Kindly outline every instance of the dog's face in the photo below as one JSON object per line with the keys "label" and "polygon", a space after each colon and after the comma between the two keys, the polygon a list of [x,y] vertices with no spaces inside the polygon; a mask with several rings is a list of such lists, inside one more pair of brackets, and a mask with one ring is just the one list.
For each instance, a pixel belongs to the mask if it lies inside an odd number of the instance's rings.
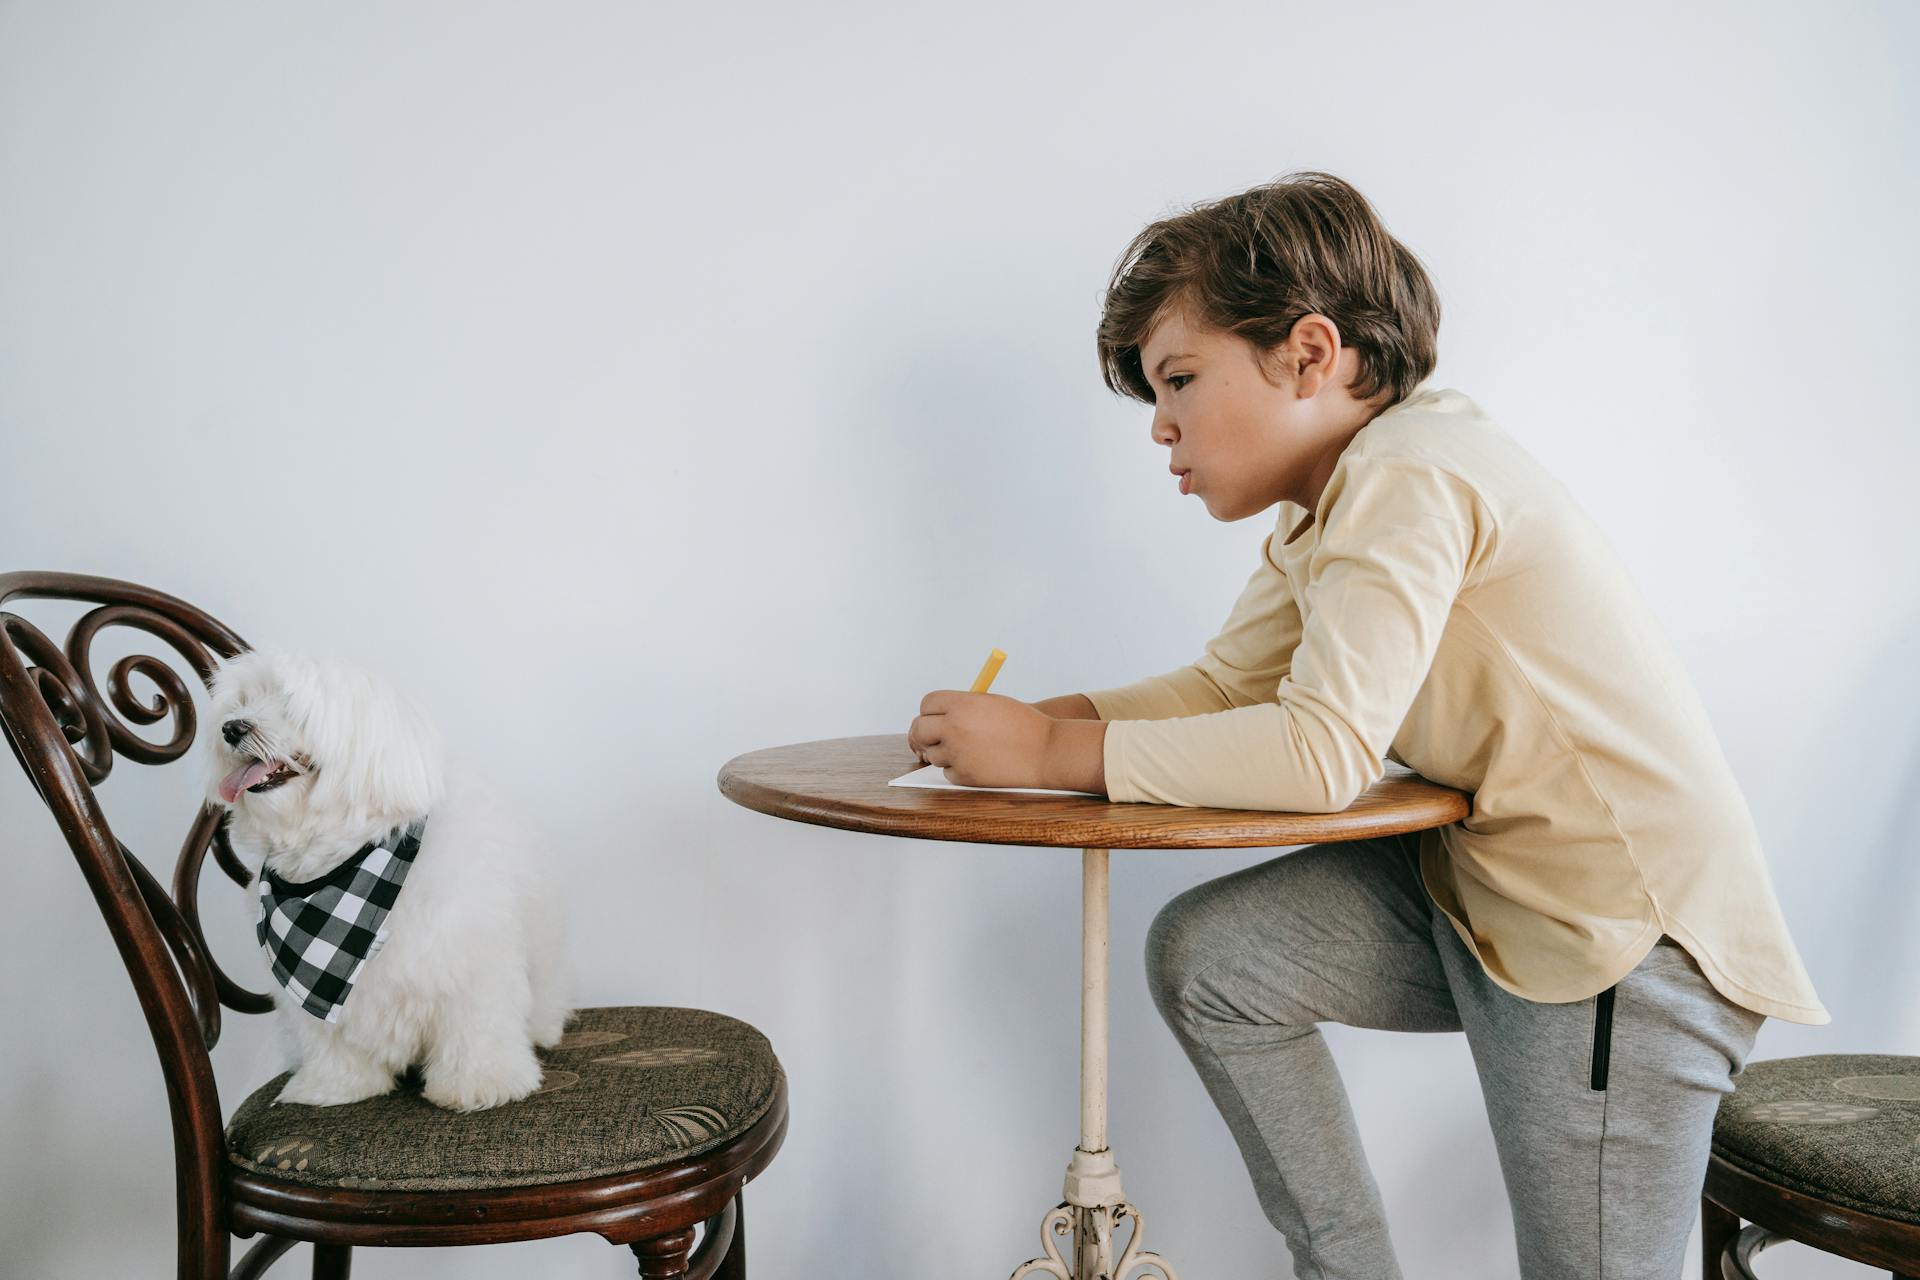
{"label": "dog's face", "polygon": [[429,721],[410,701],[369,673],[278,651],[258,650],[244,653],[217,666],[210,684],[209,797],[267,828],[357,827],[382,818],[408,819],[429,811],[440,789],[440,750]]}

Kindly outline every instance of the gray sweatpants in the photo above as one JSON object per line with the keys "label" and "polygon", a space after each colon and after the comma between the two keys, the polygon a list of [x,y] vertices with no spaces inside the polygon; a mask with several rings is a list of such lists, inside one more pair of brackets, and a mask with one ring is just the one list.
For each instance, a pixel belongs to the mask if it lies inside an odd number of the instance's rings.
{"label": "gray sweatpants", "polygon": [[1416,1032],[1465,1032],[1476,1065],[1512,1208],[1522,1280],[1669,1280],[1679,1276],[1704,1177],[1716,1108],[1742,1068],[1765,1016],[1731,1003],[1711,987],[1687,952],[1667,936],[1612,991],[1572,1003],[1539,1003],[1515,996],[1489,979],[1420,882],[1416,834],[1312,846],[1197,886],[1167,903],[1148,932],[1147,971],[1153,999],[1194,1065],[1240,1148],[1266,1216],[1285,1237],[1302,1280],[1396,1280],[1399,1276],[1378,1188],[1364,1156],[1344,1088],[1317,1022]]}

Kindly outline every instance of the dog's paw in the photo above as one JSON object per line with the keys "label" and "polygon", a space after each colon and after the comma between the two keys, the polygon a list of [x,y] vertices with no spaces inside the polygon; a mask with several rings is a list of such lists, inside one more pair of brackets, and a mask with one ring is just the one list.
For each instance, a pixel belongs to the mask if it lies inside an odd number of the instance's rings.
{"label": "dog's paw", "polygon": [[542,1069],[529,1051],[511,1061],[456,1071],[428,1068],[423,1095],[428,1101],[446,1109],[462,1112],[480,1111],[528,1097],[540,1087]]}
{"label": "dog's paw", "polygon": [[391,1075],[364,1073],[345,1074],[324,1072],[304,1068],[294,1073],[275,1100],[276,1104],[298,1104],[318,1106],[343,1105],[385,1095],[393,1090],[394,1081]]}
{"label": "dog's paw", "polygon": [[568,1015],[564,1012],[559,1015],[534,1024],[531,1029],[531,1040],[536,1047],[545,1050],[555,1049],[564,1037]]}

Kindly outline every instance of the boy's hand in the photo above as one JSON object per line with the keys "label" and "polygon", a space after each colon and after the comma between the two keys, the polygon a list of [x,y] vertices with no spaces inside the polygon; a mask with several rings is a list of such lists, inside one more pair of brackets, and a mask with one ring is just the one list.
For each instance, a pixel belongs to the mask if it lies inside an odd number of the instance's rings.
{"label": "boy's hand", "polygon": [[990,693],[978,694],[954,690],[937,690],[923,697],[920,715],[911,722],[907,743],[924,762],[943,767],[946,780],[969,786],[1041,787],[1053,718],[1020,700]]}

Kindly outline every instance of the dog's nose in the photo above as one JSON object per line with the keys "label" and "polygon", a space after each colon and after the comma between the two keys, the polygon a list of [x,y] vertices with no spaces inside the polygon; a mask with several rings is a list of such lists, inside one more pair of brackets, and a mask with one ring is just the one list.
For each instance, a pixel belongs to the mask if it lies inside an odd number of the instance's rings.
{"label": "dog's nose", "polygon": [[253,731],[254,727],[253,722],[246,720],[236,719],[225,722],[222,727],[222,734],[226,742],[231,746],[238,746],[241,740]]}

